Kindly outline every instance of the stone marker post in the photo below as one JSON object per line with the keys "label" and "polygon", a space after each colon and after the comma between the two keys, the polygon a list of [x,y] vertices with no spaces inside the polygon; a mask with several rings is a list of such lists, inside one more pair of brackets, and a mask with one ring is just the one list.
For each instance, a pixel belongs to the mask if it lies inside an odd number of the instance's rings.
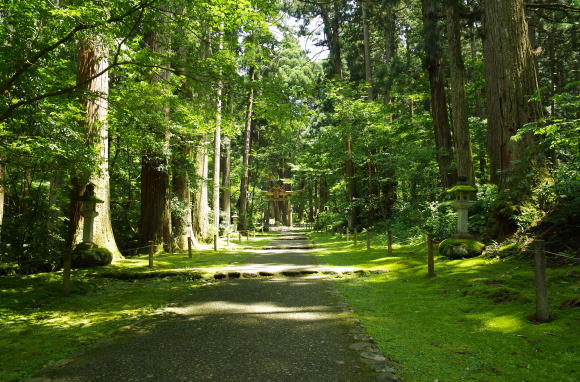
{"label": "stone marker post", "polygon": [[454,200],[452,205],[457,211],[457,232],[456,237],[461,238],[470,238],[468,230],[468,211],[474,202],[473,200],[476,192],[476,188],[466,184],[465,180],[461,179],[460,180],[457,185],[446,191],[454,195]]}
{"label": "stone marker post", "polygon": [[103,201],[96,197],[95,192],[95,184],[90,183],[86,186],[86,190],[79,200],[81,203],[80,213],[83,218],[83,243],[93,243],[94,222],[94,218],[99,215],[96,208],[97,203],[103,203]]}

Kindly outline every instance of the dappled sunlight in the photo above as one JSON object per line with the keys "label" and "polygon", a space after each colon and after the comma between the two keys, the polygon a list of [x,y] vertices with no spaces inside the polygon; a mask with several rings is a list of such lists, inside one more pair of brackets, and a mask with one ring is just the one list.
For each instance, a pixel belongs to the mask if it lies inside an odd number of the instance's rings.
{"label": "dappled sunlight", "polygon": [[289,307],[267,302],[245,303],[239,303],[228,301],[212,301],[180,307],[171,307],[166,309],[167,312],[189,317],[192,320],[198,320],[215,315],[261,315],[264,319],[277,320],[316,321],[332,319],[336,317],[336,313],[328,306],[311,306]]}
{"label": "dappled sunlight", "polygon": [[505,316],[489,317],[489,315],[484,315],[481,318],[486,328],[486,329],[498,332],[507,333],[514,333],[517,331],[522,329],[523,325],[523,319],[512,316]]}

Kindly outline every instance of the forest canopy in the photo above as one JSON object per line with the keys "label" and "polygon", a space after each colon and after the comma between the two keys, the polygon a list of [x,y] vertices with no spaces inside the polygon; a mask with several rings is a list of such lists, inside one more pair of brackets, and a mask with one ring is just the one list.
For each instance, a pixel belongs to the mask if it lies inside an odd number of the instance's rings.
{"label": "forest canopy", "polygon": [[[63,253],[83,242],[82,197],[91,183],[98,199],[92,242],[118,258],[152,242],[168,250],[206,242],[230,232],[268,226],[271,220],[284,225],[312,222],[317,229],[392,231],[400,240],[428,232],[440,241],[455,233],[455,211],[450,204],[452,187],[473,187],[478,190],[469,213],[469,233],[487,244],[507,242],[524,247],[531,236],[548,240],[552,249],[578,255],[580,205],[578,27],[579,4],[574,0],[545,1],[502,0],[378,1],[158,0],[3,0],[0,4],[0,268],[24,273],[60,269]],[[293,193],[289,203],[267,200],[264,192],[276,186]]]}

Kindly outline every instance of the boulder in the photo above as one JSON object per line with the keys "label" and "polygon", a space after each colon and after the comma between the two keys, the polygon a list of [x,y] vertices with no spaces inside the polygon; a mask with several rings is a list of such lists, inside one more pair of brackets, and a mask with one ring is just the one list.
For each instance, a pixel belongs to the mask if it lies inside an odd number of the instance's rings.
{"label": "boulder", "polygon": [[439,253],[443,256],[453,259],[470,258],[475,257],[481,255],[485,246],[484,244],[472,239],[457,239],[451,238],[445,240],[440,243],[439,248]]}
{"label": "boulder", "polygon": [[113,256],[111,252],[107,249],[98,247],[91,243],[81,243],[75,247],[72,253],[72,268],[88,268],[107,265],[112,262]]}

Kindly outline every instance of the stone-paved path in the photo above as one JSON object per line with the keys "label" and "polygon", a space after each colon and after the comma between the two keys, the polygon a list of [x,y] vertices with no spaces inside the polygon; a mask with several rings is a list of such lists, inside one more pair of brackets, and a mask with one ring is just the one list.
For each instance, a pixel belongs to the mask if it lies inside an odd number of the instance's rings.
{"label": "stone-paved path", "polygon": [[[350,349],[354,339],[347,334],[353,327],[339,315],[344,312],[330,282],[318,276],[227,280],[212,286],[195,289],[190,297],[177,305],[166,309],[166,313],[151,321],[151,325],[121,336],[111,343],[94,348],[61,367],[46,371],[37,381],[369,381],[377,379],[366,372],[358,353]],[[284,233],[269,246],[285,248],[265,250],[245,263],[237,265],[235,269],[267,269],[279,272],[298,270],[317,269],[307,249],[291,249],[309,246],[309,242],[300,233]]]}

